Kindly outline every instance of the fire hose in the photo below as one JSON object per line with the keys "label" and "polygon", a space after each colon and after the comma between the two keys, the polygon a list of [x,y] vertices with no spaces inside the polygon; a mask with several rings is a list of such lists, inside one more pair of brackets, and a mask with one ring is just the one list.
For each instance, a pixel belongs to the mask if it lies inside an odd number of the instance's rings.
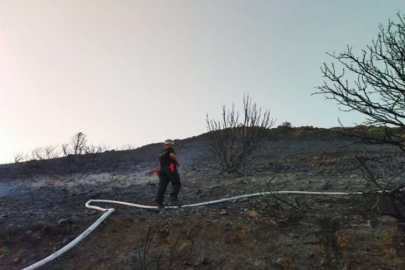
{"label": "fire hose", "polygon": [[[116,204],[144,209],[157,210],[157,206],[150,206],[119,201],[96,199],[92,199],[86,202],[85,207],[89,209],[93,209],[98,211],[105,212],[102,216],[81,234],[65,246],[59,250],[45,258],[23,269],[24,270],[34,270],[52,261],[68,251],[76,245],[91,233],[109,216],[116,210],[113,208],[103,208],[98,206],[90,205],[92,203],[101,203]],[[185,208],[206,206],[245,198],[278,194],[291,194],[314,195],[362,195],[366,193],[362,192],[328,192],[306,191],[275,191],[273,192],[261,192],[230,197],[199,203],[176,206],[166,206],[165,209],[176,209]],[[382,193],[382,191],[377,191],[377,193]]]}

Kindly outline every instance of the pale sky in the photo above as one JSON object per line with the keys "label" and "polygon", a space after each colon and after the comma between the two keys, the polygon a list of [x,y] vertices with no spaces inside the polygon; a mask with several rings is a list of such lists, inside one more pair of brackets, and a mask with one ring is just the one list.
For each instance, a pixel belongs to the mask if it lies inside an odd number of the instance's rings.
{"label": "pale sky", "polygon": [[104,143],[114,147],[130,144],[138,146],[163,141],[168,138],[179,139],[206,133],[205,114],[219,118],[222,105],[240,104],[244,93],[248,92],[260,107],[270,109],[278,124],[288,120],[295,126],[311,125],[319,127],[338,126],[338,116],[346,124],[360,123],[362,119],[359,115],[339,112],[333,101],[326,101],[320,96],[310,96],[323,81],[320,69],[321,63],[332,61],[324,52],[342,52],[348,43],[361,50],[377,36],[379,23],[385,24],[405,7],[404,0],[243,0],[174,0],[170,1],[144,0],[119,1],[85,0],[0,0],[0,163],[11,162],[16,153],[30,151],[39,146],[58,145],[66,142],[78,131],[84,132],[92,143]]}

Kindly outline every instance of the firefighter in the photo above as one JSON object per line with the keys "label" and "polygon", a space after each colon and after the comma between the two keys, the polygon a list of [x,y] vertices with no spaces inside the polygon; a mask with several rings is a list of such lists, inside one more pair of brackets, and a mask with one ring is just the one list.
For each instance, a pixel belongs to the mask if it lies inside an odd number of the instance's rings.
{"label": "firefighter", "polygon": [[178,195],[181,187],[180,176],[177,168],[180,164],[175,154],[174,148],[175,142],[169,139],[164,142],[164,149],[161,153],[159,157],[160,165],[160,171],[158,174],[160,179],[156,199],[157,206],[159,211],[163,210],[164,208],[163,202],[166,189],[170,181],[172,185],[172,191],[170,195],[170,202],[172,205],[178,203]]}

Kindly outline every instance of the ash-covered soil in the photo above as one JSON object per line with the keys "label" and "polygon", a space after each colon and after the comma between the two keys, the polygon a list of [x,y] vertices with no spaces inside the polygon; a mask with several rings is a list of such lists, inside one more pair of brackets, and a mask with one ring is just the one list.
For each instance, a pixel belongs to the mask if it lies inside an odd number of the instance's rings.
{"label": "ash-covered soil", "polygon": [[[394,217],[390,207],[383,204],[379,212],[371,210],[376,201],[376,194],[369,193],[365,195],[341,196],[282,195],[250,198],[204,207],[167,210],[162,214],[118,205],[98,204],[104,207],[117,209],[95,231],[70,251],[41,269],[142,269],[143,260],[148,265],[147,269],[157,269],[156,264],[159,260],[160,269],[167,269],[171,260],[176,269],[405,269],[404,224]],[[131,151],[111,152],[98,156],[90,168],[80,165],[81,160],[63,159],[45,163],[6,165],[0,166],[0,173],[3,190],[0,195],[0,269],[21,269],[36,262],[64,246],[91,225],[102,213],[84,207],[88,199],[106,199],[153,205],[159,179],[150,171],[158,165],[156,157],[162,145],[155,144]],[[217,166],[208,151],[206,136],[200,136],[181,141],[176,151],[182,165],[181,172],[182,183],[181,200],[183,204],[193,203],[269,190],[352,191],[370,190],[363,176],[355,156],[359,156],[372,166],[378,162],[390,160],[400,154],[396,148],[385,146],[369,146],[355,143],[352,139],[340,136],[335,130],[311,129],[294,129],[290,130],[276,130],[266,138],[264,144],[246,163],[239,175],[219,175]],[[390,171],[400,169],[401,164],[391,162]],[[143,242],[149,238],[146,254]]]}

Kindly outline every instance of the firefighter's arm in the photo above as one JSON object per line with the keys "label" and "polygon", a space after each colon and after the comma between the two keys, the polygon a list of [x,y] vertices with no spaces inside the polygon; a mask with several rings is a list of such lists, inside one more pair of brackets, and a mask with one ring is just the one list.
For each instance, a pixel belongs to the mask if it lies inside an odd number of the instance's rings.
{"label": "firefighter's arm", "polygon": [[174,160],[178,167],[179,165],[180,167],[180,164],[177,159],[176,155],[174,153],[170,153],[170,156],[172,160]]}

